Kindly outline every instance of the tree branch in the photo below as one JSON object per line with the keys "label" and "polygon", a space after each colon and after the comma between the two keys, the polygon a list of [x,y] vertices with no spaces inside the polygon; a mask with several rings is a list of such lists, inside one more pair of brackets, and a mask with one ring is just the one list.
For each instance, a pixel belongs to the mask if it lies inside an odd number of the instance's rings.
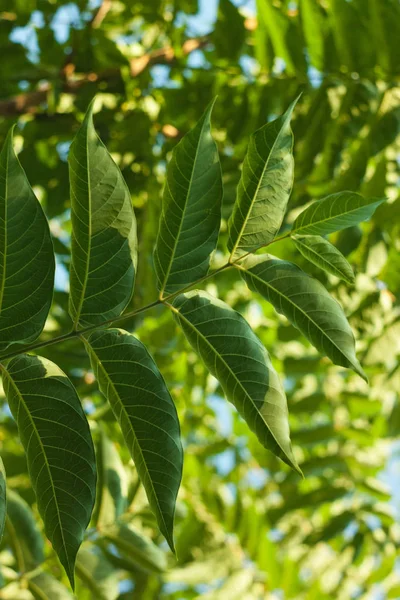
{"label": "tree branch", "polygon": [[[177,61],[180,55],[187,56],[192,52],[206,46],[209,42],[209,36],[204,36],[197,38],[187,39],[182,46],[180,52],[176,52],[171,46],[151,51],[140,57],[131,59],[130,64],[131,77],[137,77],[148,68],[157,64],[167,64],[172,65]],[[52,87],[52,82],[42,83],[39,89],[31,92],[22,93],[13,97],[4,100],[0,100],[0,116],[11,117],[28,113],[35,113],[43,103],[47,102],[47,96]],[[110,69],[101,73],[94,72],[82,74],[79,78],[72,80],[66,80],[62,87],[63,93],[70,94],[76,94],[79,89],[87,83],[106,80],[111,78],[120,76],[120,69]],[[106,17],[105,8],[103,8],[102,18]],[[108,3],[104,1],[103,5],[107,7]],[[95,18],[99,16],[100,8]],[[92,25],[95,26],[93,21]]]}

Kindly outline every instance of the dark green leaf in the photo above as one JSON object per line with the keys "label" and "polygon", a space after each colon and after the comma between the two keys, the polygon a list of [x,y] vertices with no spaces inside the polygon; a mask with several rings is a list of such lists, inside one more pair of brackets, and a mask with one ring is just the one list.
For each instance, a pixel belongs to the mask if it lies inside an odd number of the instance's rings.
{"label": "dark green leaf", "polygon": [[181,480],[183,457],[180,435],[180,428],[175,406],[159,370],[145,347],[132,335],[121,330],[113,330],[93,332],[85,343],[101,390],[110,403],[122,430],[126,442],[146,491],[151,506],[157,518],[159,527],[173,551],[173,526],[176,498]]}
{"label": "dark green leaf", "polygon": [[25,343],[37,339],[44,326],[52,299],[55,263],[52,243],[47,221],[42,209],[31,188],[24,171],[13,149],[13,137],[11,129],[0,155],[0,338],[0,351],[15,342]]}
{"label": "dark green leaf", "polygon": [[62,563],[73,587],[75,558],[93,509],[96,482],[94,449],[87,420],[76,392],[68,378],[57,366],[46,359],[35,356],[21,355],[11,360],[3,373],[3,383],[11,411],[16,419],[22,444],[26,453],[29,472],[36,495],[39,511],[44,521],[46,534],[52,543]]}
{"label": "dark green leaf", "polygon": [[367,220],[371,217],[377,207],[386,200],[383,198],[372,198],[364,199],[361,195],[349,191],[345,191],[330,195],[313,203],[304,210],[296,219],[293,225],[292,233],[304,235],[324,235],[350,227],[362,221]]}
{"label": "dark green leaf", "polygon": [[258,292],[270,302],[278,312],[286,316],[321,353],[325,354],[336,364],[346,367],[351,368],[363,378],[367,379],[356,357],[354,336],[341,307],[337,301],[331,297],[322,284],[304,272],[295,265],[289,262],[277,259],[268,255],[262,255],[255,257],[248,257],[238,267],[249,288]]}
{"label": "dark green leaf", "polygon": [[120,315],[130,301],[133,291],[137,258],[136,222],[133,210],[129,191],[118,167],[97,135],[94,128],[92,114],[93,102],[72,144],[69,155],[71,194],[72,245],[71,256],[69,312],[74,322],[75,328],[97,324]]}
{"label": "dark green leaf", "polygon": [[327,240],[320,236],[308,235],[310,236],[293,236],[294,242],[297,248],[305,258],[320,268],[349,283],[354,283],[355,279],[352,267],[338,249]]}
{"label": "dark green leaf", "polygon": [[226,304],[202,291],[193,291],[178,296],[171,307],[190,344],[203,360],[209,370],[220,382],[228,399],[233,403],[263,446],[271,451],[295,469],[300,471],[294,458],[290,442],[287,402],[279,377],[272,365],[269,355],[244,318]]}
{"label": "dark green leaf", "polygon": [[210,257],[216,246],[221,219],[222,177],[217,147],[212,137],[210,120],[213,102],[194,128],[179,143],[174,150],[168,168],[163,200],[163,208],[154,255],[154,259],[159,291],[161,296],[178,291],[207,274],[210,262]]}
{"label": "dark green leaf", "polygon": [[263,126],[251,136],[237,192],[237,197],[229,223],[229,233],[228,248],[233,256],[252,251],[271,242],[279,231],[285,213],[293,182],[293,171],[294,163],[292,154],[293,136],[290,126],[290,122],[293,110],[297,100],[295,100],[281,117]]}

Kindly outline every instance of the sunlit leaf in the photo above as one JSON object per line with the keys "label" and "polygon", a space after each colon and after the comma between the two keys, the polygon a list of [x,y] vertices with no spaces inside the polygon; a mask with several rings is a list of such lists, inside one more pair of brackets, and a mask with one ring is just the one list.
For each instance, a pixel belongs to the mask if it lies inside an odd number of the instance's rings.
{"label": "sunlit leaf", "polygon": [[4,531],[5,523],[7,508],[6,501],[7,503],[6,494],[6,474],[3,462],[0,457],[0,543],[3,536]]}
{"label": "sunlit leaf", "polygon": [[270,302],[278,312],[286,316],[320,352],[327,355],[335,364],[352,369],[362,377],[367,379],[355,354],[355,343],[354,336],[343,311],[338,302],[329,294],[321,283],[304,272],[295,265],[289,262],[277,259],[268,255],[263,255],[255,257],[247,257],[238,268],[250,289],[258,292]]}
{"label": "sunlit leaf", "polygon": [[97,600],[115,600],[119,595],[119,579],[118,572],[114,569],[112,564],[103,556],[100,550],[93,545],[84,545],[80,550],[77,557],[76,566],[77,575],[84,585],[84,589],[89,589],[93,597]]}
{"label": "sunlit leaf", "polygon": [[44,571],[37,572],[36,570],[29,574],[28,574],[26,578],[28,589],[32,593],[35,600],[72,600],[75,598],[64,585],[60,582],[52,575]]}
{"label": "sunlit leaf", "polygon": [[14,342],[26,343],[37,339],[44,326],[52,299],[55,263],[52,243],[48,224],[42,209],[31,188],[24,171],[13,149],[12,129],[8,135],[0,155],[0,351]]}
{"label": "sunlit leaf", "polygon": [[37,356],[21,355],[11,360],[3,372],[3,383],[11,411],[17,422],[19,434],[27,457],[29,473],[36,496],[39,510],[44,521],[46,533],[59,557],[73,586],[75,558],[93,509],[96,479],[94,450],[88,424],[79,399],[69,379],[54,363]]}
{"label": "sunlit leaf", "polygon": [[79,130],[72,143],[69,155],[71,194],[72,245],[71,254],[69,311],[76,328],[96,324],[120,315],[131,299],[136,271],[137,253],[136,223],[129,191],[118,167],[95,132],[92,115],[93,107],[92,103]]}
{"label": "sunlit leaf", "polygon": [[132,568],[138,568],[146,572],[155,573],[160,573],[166,570],[167,564],[165,552],[153,543],[151,539],[144,535],[129,524],[121,524],[109,529],[105,533],[105,538],[116,546],[125,560],[129,561],[126,567],[130,564]]}
{"label": "sunlit leaf", "polygon": [[193,291],[178,296],[173,303],[172,310],[188,341],[203,360],[209,370],[220,382],[228,399],[233,403],[250,428],[257,436],[261,444],[298,471],[299,469],[291,449],[286,398],[278,375],[272,365],[269,355],[244,318],[226,304],[202,291]]}
{"label": "sunlit leaf", "polygon": [[93,513],[93,519],[97,526],[102,528],[108,525],[112,525],[125,511],[127,507],[128,485],[128,481],[127,474],[118,452],[115,446],[105,433],[101,432],[96,446],[97,478],[96,504]]}
{"label": "sunlit leaf", "polygon": [[293,168],[294,164],[292,155],[293,135],[290,126],[290,122],[293,110],[297,100],[295,100],[281,117],[263,126],[251,136],[237,192],[237,197],[229,223],[229,234],[228,247],[233,257],[251,251],[272,241],[279,231],[285,213],[293,182]]}
{"label": "sunlit leaf", "polygon": [[23,572],[28,571],[36,567],[44,561],[44,539],[41,534],[36,523],[34,516],[28,504],[16,493],[12,490],[8,490],[7,507],[7,519],[6,528],[8,541],[13,549],[19,570]]}
{"label": "sunlit leaf", "polygon": [[173,526],[176,498],[180,485],[183,461],[179,422],[175,406],[159,370],[144,345],[132,335],[121,330],[94,331],[86,343],[92,366],[102,392],[108,400],[119,423],[160,528],[173,551]]}
{"label": "sunlit leaf", "polygon": [[382,198],[371,198],[365,199],[360,195],[353,192],[346,191],[330,195],[313,203],[304,210],[296,219],[293,225],[292,234],[310,235],[324,235],[350,227],[362,221],[367,220],[371,217],[375,210],[386,199]]}
{"label": "sunlit leaf", "polygon": [[308,235],[310,236],[293,236],[294,242],[297,248],[305,258],[325,271],[332,274],[341,279],[349,283],[354,283],[355,279],[352,267],[338,249],[327,240],[320,236]]}
{"label": "sunlit leaf", "polygon": [[174,150],[168,167],[163,200],[163,208],[154,255],[154,262],[161,296],[180,290],[207,274],[211,255],[216,246],[220,224],[222,192],[222,178],[217,146],[212,137],[210,120],[213,102],[197,124],[179,143]]}

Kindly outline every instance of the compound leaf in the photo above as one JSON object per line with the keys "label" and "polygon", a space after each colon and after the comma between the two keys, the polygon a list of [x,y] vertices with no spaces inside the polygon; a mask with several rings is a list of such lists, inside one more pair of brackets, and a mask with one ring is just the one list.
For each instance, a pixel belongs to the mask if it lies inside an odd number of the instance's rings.
{"label": "compound leaf", "polygon": [[3,373],[4,387],[11,411],[17,422],[20,438],[26,453],[29,473],[37,500],[39,511],[44,521],[45,531],[60,559],[73,587],[75,559],[92,512],[96,487],[95,456],[88,423],[75,390],[68,378],[55,364],[39,356],[20,355],[12,359]]}

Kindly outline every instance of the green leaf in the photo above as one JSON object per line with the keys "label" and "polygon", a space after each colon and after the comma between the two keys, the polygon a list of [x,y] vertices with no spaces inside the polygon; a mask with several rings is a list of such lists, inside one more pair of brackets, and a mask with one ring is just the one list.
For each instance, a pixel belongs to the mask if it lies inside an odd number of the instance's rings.
{"label": "green leaf", "polygon": [[93,545],[84,545],[80,550],[77,557],[76,568],[77,574],[83,583],[83,590],[89,589],[94,599],[99,600],[115,600],[119,595],[119,576],[118,572],[108,560],[102,555],[101,551]]}
{"label": "green leaf", "polygon": [[318,70],[323,71],[325,67],[325,43],[326,33],[325,21],[321,6],[314,0],[301,0],[300,5],[300,14],[302,21],[304,35],[311,64]]}
{"label": "green leaf", "polygon": [[241,177],[238,187],[236,200],[228,226],[229,239],[228,246],[232,257],[246,252],[250,252],[271,242],[279,231],[283,220],[293,183],[293,172],[294,164],[292,152],[293,142],[293,136],[290,126],[290,121],[297,98],[282,116],[259,129],[251,136],[246,156],[243,165]]}
{"label": "green leaf", "polygon": [[313,203],[304,210],[295,220],[291,233],[301,234],[324,235],[350,227],[362,221],[367,220],[371,217],[377,207],[386,200],[383,198],[373,198],[365,199],[359,194],[350,191],[346,191],[330,195]]}
{"label": "green leaf", "polygon": [[39,356],[19,355],[8,363],[7,369],[3,368],[3,384],[12,414],[17,422],[20,438],[26,453],[29,473],[37,500],[39,511],[43,519],[46,533],[59,557],[73,588],[75,559],[93,509],[96,479],[94,450],[89,427],[76,391],[67,377],[55,364]]}
{"label": "green leaf", "polygon": [[124,513],[127,508],[128,484],[127,474],[118,452],[113,442],[101,431],[96,449],[97,469],[97,481],[96,504],[93,513],[93,521],[101,528],[111,525]]}
{"label": "green leaf", "polygon": [[5,524],[7,509],[6,478],[6,474],[3,462],[0,457],[0,543],[3,536]]}
{"label": "green leaf", "polygon": [[93,332],[85,343],[90,357],[93,370],[97,378],[100,390],[108,400],[118,421],[148,497],[150,505],[156,516],[159,527],[174,552],[173,526],[176,498],[181,481],[183,457],[180,435],[180,428],[175,406],[163,379],[154,361],[143,344],[132,335],[122,330],[113,330]]}
{"label": "green leaf", "polygon": [[36,569],[32,574],[27,574],[26,577],[28,588],[36,600],[74,600],[75,596],[73,596],[65,586],[49,573],[42,571],[38,573]]}
{"label": "green leaf", "polygon": [[41,207],[31,188],[24,171],[13,149],[13,137],[11,128],[0,155],[0,339],[0,350],[3,350],[13,343],[26,343],[35,340],[43,329],[52,300],[55,263],[52,243],[48,223]]}
{"label": "green leaf", "polygon": [[[246,34],[244,23],[245,19],[234,4],[229,0],[219,0],[218,9],[218,15],[213,34],[212,39],[218,57],[230,59],[232,61],[237,61],[241,53]],[[230,35],[225,35],[228,30]]]}
{"label": "green leaf", "polygon": [[155,545],[151,539],[144,535],[129,524],[120,524],[105,532],[104,537],[110,542],[115,545],[122,554],[124,560],[128,561],[127,566],[130,564],[132,569],[137,568],[146,572],[155,573],[161,573],[167,569],[167,562],[165,552]]}
{"label": "green leaf", "polygon": [[16,493],[9,489],[7,501],[7,517],[6,528],[8,539],[16,559],[19,571],[24,572],[28,571],[36,567],[43,562],[45,558],[44,551],[44,540],[38,528],[33,514],[28,504]]}
{"label": "green leaf", "polygon": [[179,143],[174,150],[167,171],[167,176],[163,199],[163,208],[154,255],[154,261],[160,295],[173,293],[189,285],[207,274],[210,262],[210,257],[216,246],[217,242],[221,216],[222,186],[222,176],[217,147],[211,135],[210,117],[214,103],[211,103],[198,123]]}
{"label": "green leaf", "polygon": [[338,302],[332,297],[318,280],[314,279],[295,265],[268,255],[246,257],[242,264],[237,266],[250,289],[258,292],[272,304],[277,311],[282,314],[322,353],[327,355],[335,364],[352,369],[367,381],[361,366],[356,357],[354,336],[343,311]]}
{"label": "green leaf", "polygon": [[202,291],[193,291],[176,297],[171,308],[188,341],[202,359],[212,375],[218,379],[227,397],[235,406],[250,428],[257,436],[262,445],[295,469],[300,472],[293,454],[290,442],[287,402],[279,377],[273,367],[268,353],[243,317],[224,303]]}
{"label": "green leaf", "polygon": [[71,216],[72,226],[69,312],[74,322],[74,328],[94,325],[119,316],[130,301],[133,291],[137,259],[136,219],[133,210],[129,191],[118,167],[95,132],[92,115],[93,103],[89,107],[84,120],[73,141],[69,155],[69,163],[71,194]]}
{"label": "green leaf", "polygon": [[293,236],[294,243],[302,255],[313,264],[327,272],[332,274],[341,279],[349,283],[354,283],[355,279],[352,267],[338,249],[327,240],[320,236]]}

